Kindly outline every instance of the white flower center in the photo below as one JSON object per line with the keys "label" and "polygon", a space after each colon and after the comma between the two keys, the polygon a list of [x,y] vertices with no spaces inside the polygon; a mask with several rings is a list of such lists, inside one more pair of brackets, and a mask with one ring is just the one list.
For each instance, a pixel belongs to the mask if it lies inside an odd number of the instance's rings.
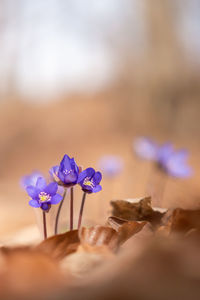
{"label": "white flower center", "polygon": [[94,187],[94,183],[92,179],[90,181],[89,177],[86,177],[84,180],[83,184],[86,186],[88,186],[92,188]]}
{"label": "white flower center", "polygon": [[62,172],[66,175],[68,175],[73,171],[71,170],[65,170]]}
{"label": "white flower center", "polygon": [[41,192],[39,195],[40,202],[46,202],[51,200],[51,196],[48,194],[44,192]]}

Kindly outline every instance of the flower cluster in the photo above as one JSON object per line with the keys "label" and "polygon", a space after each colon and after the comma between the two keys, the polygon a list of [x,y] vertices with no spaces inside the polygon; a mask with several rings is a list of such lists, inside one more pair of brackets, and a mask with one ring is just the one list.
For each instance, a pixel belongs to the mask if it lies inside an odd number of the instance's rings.
{"label": "flower cluster", "polygon": [[57,214],[55,222],[55,233],[57,233],[58,221],[61,208],[66,194],[66,191],[69,187],[71,191],[70,210],[70,229],[73,230],[73,186],[79,184],[84,192],[81,207],[79,221],[79,227],[80,227],[82,215],[86,194],[96,193],[102,190],[100,183],[102,178],[101,172],[97,172],[92,168],[88,168],[82,171],[80,167],[79,168],[74,159],[65,154],[60,164],[55,166],[51,168],[49,172],[51,176],[50,182],[48,184],[45,179],[40,172],[36,171],[29,175],[23,177],[21,183],[21,184],[26,190],[31,199],[29,202],[29,205],[35,208],[39,208],[43,211],[44,227],[46,232],[46,224],[45,213],[49,211],[51,207],[51,205],[60,204]]}
{"label": "flower cluster", "polygon": [[188,177],[192,175],[192,170],[187,164],[188,155],[188,151],[183,149],[179,150],[175,150],[171,143],[167,143],[161,146],[156,143],[150,139],[144,137],[140,137],[133,142],[133,148],[136,154],[141,158],[154,161],[161,170],[174,177],[181,178]]}

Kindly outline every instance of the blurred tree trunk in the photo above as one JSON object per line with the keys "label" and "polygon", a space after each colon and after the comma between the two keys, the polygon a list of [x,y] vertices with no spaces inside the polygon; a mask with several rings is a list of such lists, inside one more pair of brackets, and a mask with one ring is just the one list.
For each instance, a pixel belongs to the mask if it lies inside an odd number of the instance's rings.
{"label": "blurred tree trunk", "polygon": [[145,9],[147,24],[147,35],[149,38],[149,42],[146,51],[146,56],[144,68],[146,75],[146,85],[149,89],[148,93],[154,105],[155,112],[157,109],[157,117],[164,127],[170,133],[173,127],[173,133],[175,133],[176,122],[178,118],[178,111],[181,99],[180,89],[185,76],[185,67],[184,56],[181,50],[180,43],[177,35],[176,18],[176,10],[175,1],[163,0],[158,0],[150,1],[146,1]]}
{"label": "blurred tree trunk", "polygon": [[[177,9],[184,9],[181,4],[173,0],[158,0],[150,1],[146,0],[146,4],[145,8],[147,23],[149,42],[147,49],[145,65],[144,64],[146,76],[145,84],[150,88],[148,92],[155,109],[158,112],[159,124],[163,124],[164,128],[166,128],[169,135],[179,135],[187,132],[182,128],[186,128],[189,120],[186,115],[189,101],[189,106],[194,105],[193,115],[195,115],[197,110],[199,109],[196,95],[192,96],[193,92],[196,88],[196,83],[194,71],[189,65],[178,35],[177,25],[179,21],[177,17]],[[195,123],[195,118],[191,119],[191,123]],[[184,114],[184,118],[180,117]]]}
{"label": "blurred tree trunk", "polygon": [[[182,6],[178,7],[178,2],[173,0],[153,0],[155,1],[144,0],[140,7],[143,20],[145,24],[144,37],[144,46],[139,57],[136,59],[134,55],[134,45],[128,44],[121,56],[123,60],[120,79],[118,83],[119,87],[117,91],[117,96],[124,99],[119,106],[119,114],[123,123],[127,122],[127,131],[128,126],[135,129],[136,133],[143,134],[153,134],[158,135],[163,133],[173,139],[179,135],[190,134],[191,129],[193,130],[195,126],[195,117],[199,108],[198,99],[200,91],[197,78],[187,60],[178,32],[177,25],[180,23],[177,12]],[[193,111],[190,110],[189,122],[186,115],[188,107],[192,102],[194,107]],[[124,107],[127,113],[122,115]]]}

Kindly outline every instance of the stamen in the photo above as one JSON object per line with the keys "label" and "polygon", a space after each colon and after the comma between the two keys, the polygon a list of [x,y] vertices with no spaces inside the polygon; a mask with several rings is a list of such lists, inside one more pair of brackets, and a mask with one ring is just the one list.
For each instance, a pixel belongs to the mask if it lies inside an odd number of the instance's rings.
{"label": "stamen", "polygon": [[70,174],[72,171],[73,170],[65,170],[62,172],[66,175]]}
{"label": "stamen", "polygon": [[92,188],[94,187],[94,183],[92,179],[90,180],[89,176],[88,178],[87,176],[84,180],[83,184],[86,186],[88,186]]}
{"label": "stamen", "polygon": [[41,192],[39,195],[40,202],[46,202],[51,200],[51,196],[48,194],[44,192]]}

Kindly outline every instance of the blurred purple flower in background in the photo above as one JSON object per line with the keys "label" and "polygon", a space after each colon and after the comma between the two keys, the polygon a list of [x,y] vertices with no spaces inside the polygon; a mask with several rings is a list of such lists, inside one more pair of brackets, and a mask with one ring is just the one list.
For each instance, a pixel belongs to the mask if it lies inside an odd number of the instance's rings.
{"label": "blurred purple flower in background", "polygon": [[166,143],[162,145],[161,145],[158,150],[156,161],[160,164],[162,165],[175,151],[172,144],[170,143]]}
{"label": "blurred purple flower in background", "polygon": [[39,177],[37,180],[36,185],[30,185],[26,187],[27,194],[33,199],[29,201],[29,205],[36,208],[40,208],[44,211],[48,212],[52,204],[57,204],[62,200],[62,196],[58,194],[57,193],[58,188],[58,184],[54,182],[49,183],[48,185],[43,177]]}
{"label": "blurred purple flower in background", "polygon": [[65,154],[59,166],[55,166],[50,169],[49,173],[58,184],[63,184],[68,187],[76,184],[78,179],[79,169],[74,159],[75,158],[70,158],[69,156]]}
{"label": "blurred purple flower in background", "polygon": [[133,143],[133,148],[137,156],[141,157],[141,158],[149,160],[153,160],[156,161],[157,159],[159,147],[154,141],[149,138],[145,137],[138,137],[140,138],[136,138]]}
{"label": "blurred purple flower in background", "polygon": [[159,162],[162,169],[168,174],[172,176],[181,178],[190,177],[192,174],[193,173],[192,168],[187,165],[188,153],[189,152],[185,150],[181,150],[175,151],[175,150],[171,152],[169,150],[168,154],[166,151],[164,155],[163,156],[161,152],[161,158]]}
{"label": "blurred purple flower in background", "polygon": [[94,172],[96,171],[92,168],[87,168],[79,174],[78,182],[80,186],[81,186],[83,191],[87,193],[95,193],[101,191],[102,189],[101,185],[99,185],[100,182],[102,178],[102,174],[99,172]]}
{"label": "blurred purple flower in background", "polygon": [[141,137],[136,139],[133,143],[133,148],[137,155],[144,159],[153,160],[161,170],[174,177],[184,178],[192,175],[192,168],[187,165],[188,151],[184,150],[180,150],[176,151],[171,143],[166,143],[160,146],[150,139],[145,137]]}
{"label": "blurred purple flower in background", "polygon": [[105,176],[110,177],[116,176],[117,175],[122,171],[124,163],[123,162],[122,158],[118,156],[112,155],[104,155],[99,161],[98,166],[99,168]]}
{"label": "blurred purple flower in background", "polygon": [[33,171],[31,174],[27,175],[26,175],[22,177],[20,182],[22,187],[23,187],[25,190],[27,186],[32,185],[30,186],[35,186],[38,178],[40,177],[44,177],[43,176],[39,171]]}

